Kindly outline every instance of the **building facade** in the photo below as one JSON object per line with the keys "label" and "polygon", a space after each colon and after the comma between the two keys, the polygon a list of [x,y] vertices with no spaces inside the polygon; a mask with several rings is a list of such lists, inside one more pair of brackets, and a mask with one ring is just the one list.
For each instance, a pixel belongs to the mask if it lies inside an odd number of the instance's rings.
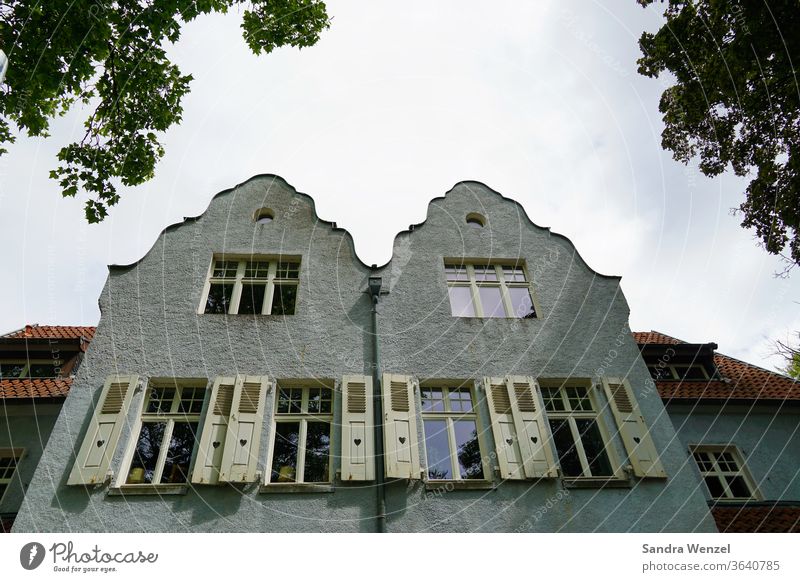
{"label": "building facade", "polygon": [[520,205],[477,182],[464,182],[429,203],[427,219],[396,236],[391,262],[379,267],[361,263],[348,233],[317,216],[312,199],[275,176],[259,176],[216,196],[204,214],[165,229],[147,255],[133,265],[111,267],[100,301],[102,316],[85,365],[80,368],[18,515],[13,531],[364,531],[412,532],[435,531],[717,531],[700,478],[664,407],[628,325],[629,310],[617,278],[597,274],[581,258],[569,239],[532,224]]}
{"label": "building facade", "polygon": [[0,533],[10,531],[61,408],[93,335],[95,327],[30,325],[0,336],[0,402],[2,409],[0,416]]}
{"label": "building facade", "polygon": [[720,532],[800,532],[800,386],[792,379],[719,353],[715,343],[688,343],[657,331],[633,333],[683,447],[692,454],[693,466],[701,480],[700,488],[706,497]]}

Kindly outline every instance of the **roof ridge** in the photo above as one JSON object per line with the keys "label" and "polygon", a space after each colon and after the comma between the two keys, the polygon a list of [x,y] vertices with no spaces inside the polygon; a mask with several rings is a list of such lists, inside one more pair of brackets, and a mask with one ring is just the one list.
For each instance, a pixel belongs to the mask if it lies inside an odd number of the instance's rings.
{"label": "roof ridge", "polygon": [[768,373],[772,375],[777,376],[783,379],[789,380],[794,383],[799,383],[800,381],[785,374],[775,371],[769,370],[760,366],[741,360],[737,358],[720,352],[715,350],[714,355],[723,357],[732,360],[749,367]]}

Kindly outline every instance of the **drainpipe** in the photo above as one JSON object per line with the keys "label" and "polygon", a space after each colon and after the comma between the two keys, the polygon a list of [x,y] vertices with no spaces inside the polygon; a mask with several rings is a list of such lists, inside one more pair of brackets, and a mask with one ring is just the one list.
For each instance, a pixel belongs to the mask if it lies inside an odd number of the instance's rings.
{"label": "drainpipe", "polygon": [[377,308],[383,279],[379,276],[370,276],[368,280],[370,297],[372,304],[371,312],[372,336],[372,356],[373,388],[374,434],[376,457],[375,469],[376,473],[377,507],[377,533],[386,533],[386,513],[384,467],[383,422],[382,399],[380,364],[380,355],[378,329]]}

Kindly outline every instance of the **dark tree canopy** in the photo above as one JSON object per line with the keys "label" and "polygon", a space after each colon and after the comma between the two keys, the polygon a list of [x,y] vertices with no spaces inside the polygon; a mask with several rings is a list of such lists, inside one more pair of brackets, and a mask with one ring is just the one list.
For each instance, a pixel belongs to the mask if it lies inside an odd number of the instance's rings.
{"label": "dark tree canopy", "polygon": [[0,45],[10,62],[5,83],[0,89],[0,154],[5,153],[5,145],[14,141],[17,129],[31,136],[46,136],[51,118],[65,113],[76,100],[94,107],[85,124],[86,130],[82,140],[62,148],[57,156],[61,164],[49,174],[60,183],[63,195],[74,196],[80,191],[87,193],[86,216],[89,222],[99,222],[120,198],[115,185],[136,186],[153,177],[156,163],[165,153],[158,136],[182,118],[182,99],[188,92],[191,75],[184,75],[167,57],[165,46],[179,40],[182,26],[202,14],[226,11],[234,6],[243,10],[243,36],[256,55],[286,45],[303,48],[315,44],[329,24],[325,4],[318,0],[104,0],[21,0],[0,3]]}
{"label": "dark tree canopy", "polygon": [[[796,0],[743,1],[739,0],[661,0],[665,5],[666,24],[654,34],[644,33],[639,42],[643,56],[638,61],[640,73],[653,78],[666,71],[675,75],[675,83],[663,92],[659,106],[666,126],[662,134],[662,146],[673,153],[675,159],[687,163],[697,156],[702,173],[714,177],[731,167],[737,176],[750,176],[745,200],[739,208],[744,228],[753,228],[768,252],[783,256],[791,266],[800,263],[800,91],[796,67],[800,68],[800,2]],[[655,0],[637,0],[645,7]]]}

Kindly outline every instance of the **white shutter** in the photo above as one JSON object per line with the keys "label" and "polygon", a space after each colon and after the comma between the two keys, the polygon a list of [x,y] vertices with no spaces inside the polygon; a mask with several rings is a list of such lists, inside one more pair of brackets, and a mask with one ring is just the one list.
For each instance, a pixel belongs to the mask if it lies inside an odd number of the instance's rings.
{"label": "white shutter", "polygon": [[138,375],[128,376],[108,376],[98,401],[99,405],[95,409],[81,447],[67,482],[70,485],[103,483],[120,436],[123,422],[131,401],[134,390],[138,382]]}
{"label": "white shutter", "polygon": [[202,429],[202,434],[192,476],[192,483],[199,484],[214,484],[218,483],[226,438],[236,380],[234,377],[217,377],[214,382]]}
{"label": "white shutter", "polygon": [[507,387],[511,402],[511,408],[514,424],[519,441],[525,475],[529,478],[556,477],[558,474],[552,448],[549,424],[544,416],[544,406],[538,384],[533,377],[511,376],[507,378]]}
{"label": "white shutter", "polygon": [[375,479],[373,398],[372,378],[368,376],[352,375],[345,375],[342,380],[342,423],[341,464],[341,480],[345,482],[350,481],[367,481]]}
{"label": "white shutter", "polygon": [[415,383],[410,376],[383,373],[382,386],[382,396],[384,408],[384,452],[386,476],[390,478],[411,479],[420,479],[419,450],[416,411],[414,392]]}
{"label": "white shutter", "polygon": [[237,375],[235,382],[230,414],[219,476],[219,481],[226,482],[242,483],[255,481],[264,413],[266,395],[269,385],[268,376],[251,376]]}
{"label": "white shutter", "polygon": [[602,383],[620,434],[622,439],[635,475],[641,477],[654,477],[663,478],[667,475],[659,458],[658,453],[647,426],[640,412],[637,400],[627,379],[603,378]]}

